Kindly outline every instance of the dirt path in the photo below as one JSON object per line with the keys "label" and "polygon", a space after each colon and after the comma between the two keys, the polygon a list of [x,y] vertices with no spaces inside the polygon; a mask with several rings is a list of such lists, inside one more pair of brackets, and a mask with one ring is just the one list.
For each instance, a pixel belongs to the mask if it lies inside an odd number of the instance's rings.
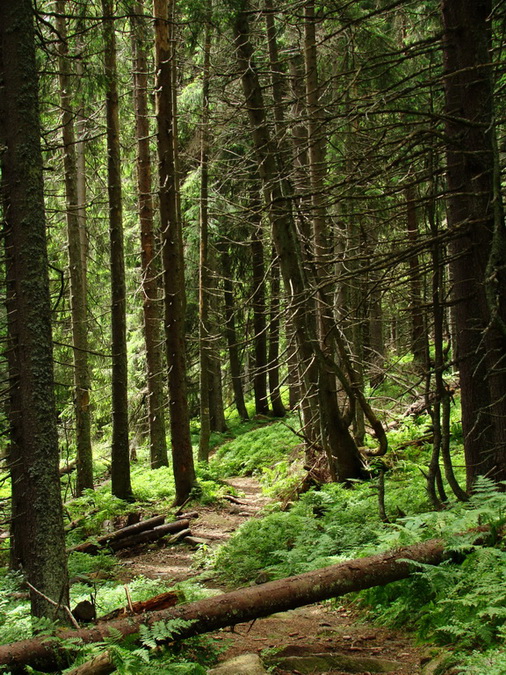
{"label": "dirt path", "polygon": [[[421,664],[424,660],[424,650],[416,647],[404,635],[361,622],[354,612],[345,608],[332,608],[331,603],[322,603],[257,620],[250,624],[240,624],[229,630],[214,632],[211,637],[224,649],[220,662],[245,654],[259,654],[264,664],[272,668],[275,675],[299,675],[303,673],[342,675],[349,673],[364,675],[379,672],[388,672],[394,675],[414,675],[422,673]],[[191,521],[192,535],[207,542],[206,546],[213,547],[223,544],[246,519],[260,517],[262,508],[268,501],[262,494],[257,481],[249,476],[228,480],[240,496],[218,508],[201,506],[194,509],[199,516]],[[193,563],[195,549],[181,543],[122,559],[125,577],[140,575],[175,582],[197,577],[202,573]],[[257,672],[248,666],[243,670],[233,665],[226,672],[232,675]],[[215,589],[219,584],[210,577],[204,584]]]}

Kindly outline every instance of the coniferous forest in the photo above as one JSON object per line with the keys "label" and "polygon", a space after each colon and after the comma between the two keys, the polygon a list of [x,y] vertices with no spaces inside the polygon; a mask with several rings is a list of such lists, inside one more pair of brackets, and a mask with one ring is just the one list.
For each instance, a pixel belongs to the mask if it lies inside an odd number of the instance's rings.
{"label": "coniferous forest", "polygon": [[[418,663],[373,672],[494,675],[506,674],[506,561],[503,541],[506,507],[506,234],[503,200],[506,164],[504,3],[481,0],[0,0],[1,339],[0,454],[0,671],[10,672],[206,674],[223,655],[209,632],[327,600],[331,612],[347,611],[357,620],[406,630],[413,644],[426,644]],[[138,561],[149,555],[167,563],[185,550],[192,560],[185,578],[144,574]],[[372,663],[304,671],[275,660],[276,644],[260,657],[271,672],[370,672]],[[199,531],[224,511],[241,516],[224,536]],[[248,490],[254,490],[263,508],[248,512]]]}

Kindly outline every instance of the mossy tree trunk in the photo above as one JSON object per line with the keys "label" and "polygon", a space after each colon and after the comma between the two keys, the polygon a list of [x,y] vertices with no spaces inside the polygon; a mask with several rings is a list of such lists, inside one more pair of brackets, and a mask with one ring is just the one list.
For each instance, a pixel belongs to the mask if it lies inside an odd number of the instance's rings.
{"label": "mossy tree trunk", "polygon": [[[8,334],[8,349],[11,436],[10,459],[12,490],[11,558],[16,567],[21,567],[31,585],[60,606],[68,603],[68,581],[60,488],[58,442],[54,390],[51,318],[46,240],[37,71],[35,56],[33,10],[31,0],[20,0],[15,3],[0,2],[0,65],[3,83],[0,116],[2,142],[5,146],[2,155],[2,186],[6,267]],[[34,616],[53,617],[60,612],[44,597],[31,589],[31,611]]]}

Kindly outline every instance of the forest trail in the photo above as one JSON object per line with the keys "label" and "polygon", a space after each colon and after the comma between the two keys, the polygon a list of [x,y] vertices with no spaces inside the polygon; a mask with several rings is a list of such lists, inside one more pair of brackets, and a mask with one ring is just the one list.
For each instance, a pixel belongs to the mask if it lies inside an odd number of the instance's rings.
{"label": "forest trail", "polygon": [[[212,675],[260,675],[268,670],[276,675],[299,675],[307,673],[314,675],[368,675],[387,672],[393,675],[423,675],[432,671],[423,669],[427,650],[414,645],[407,635],[362,622],[356,612],[348,608],[331,608],[330,603],[321,603],[278,614],[210,634],[223,651],[219,665],[208,671]],[[192,506],[191,510],[198,512],[198,517],[191,521],[192,536],[205,540],[211,549],[225,542],[239,526],[249,518],[260,517],[262,508],[269,501],[262,493],[258,481],[252,477],[234,477],[226,481],[235,488],[239,496],[236,500],[216,506]],[[177,582],[200,577],[204,585],[219,592],[223,589],[217,579],[199,569],[197,549],[181,543],[121,558],[125,580],[140,575]]]}

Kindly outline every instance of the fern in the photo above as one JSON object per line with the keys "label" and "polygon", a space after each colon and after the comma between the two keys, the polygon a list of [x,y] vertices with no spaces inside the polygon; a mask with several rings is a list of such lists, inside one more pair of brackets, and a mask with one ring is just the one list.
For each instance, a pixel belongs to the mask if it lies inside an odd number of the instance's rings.
{"label": "fern", "polygon": [[160,621],[155,623],[151,626],[141,625],[140,632],[141,643],[145,646],[154,649],[161,644],[175,640],[182,629],[190,626],[195,622],[176,618],[166,621],[168,622]]}

